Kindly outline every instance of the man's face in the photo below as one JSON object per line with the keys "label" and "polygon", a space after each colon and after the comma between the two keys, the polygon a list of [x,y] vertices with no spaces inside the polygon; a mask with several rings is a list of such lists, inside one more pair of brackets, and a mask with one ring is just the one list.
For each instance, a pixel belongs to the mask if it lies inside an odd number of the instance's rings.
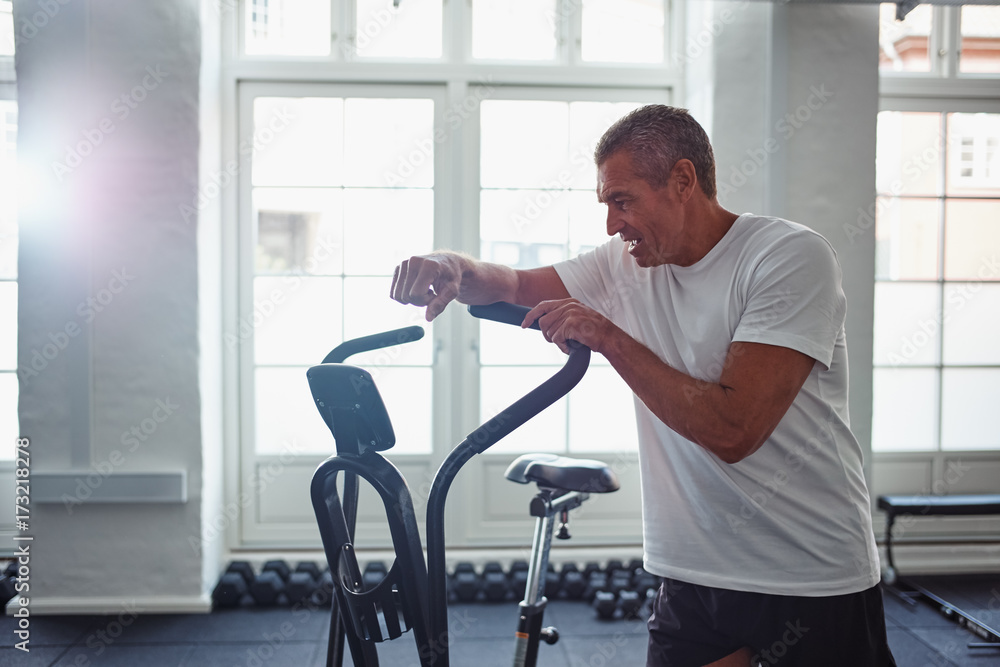
{"label": "man's face", "polygon": [[685,223],[684,210],[670,182],[656,189],[636,174],[629,153],[619,150],[598,166],[598,200],[608,206],[607,231],[609,236],[619,235],[629,246],[629,253],[641,267],[651,267],[666,264],[678,264],[685,266],[691,263],[685,257]]}

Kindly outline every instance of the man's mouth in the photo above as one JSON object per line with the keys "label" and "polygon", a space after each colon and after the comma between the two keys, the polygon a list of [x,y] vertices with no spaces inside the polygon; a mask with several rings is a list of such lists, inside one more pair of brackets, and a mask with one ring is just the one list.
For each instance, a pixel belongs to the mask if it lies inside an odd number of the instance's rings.
{"label": "man's mouth", "polygon": [[636,247],[642,243],[642,238],[627,238],[622,234],[622,240],[629,244],[628,252],[631,253],[636,249]]}

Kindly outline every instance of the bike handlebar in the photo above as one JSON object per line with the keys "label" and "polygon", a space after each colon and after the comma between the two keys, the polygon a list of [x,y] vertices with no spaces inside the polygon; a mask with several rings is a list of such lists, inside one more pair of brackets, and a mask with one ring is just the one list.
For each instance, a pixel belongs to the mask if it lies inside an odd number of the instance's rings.
{"label": "bike handlebar", "polygon": [[421,339],[424,335],[424,331],[422,327],[415,325],[357,338],[347,341],[339,345],[329,352],[321,363],[341,363],[349,357],[355,354],[416,341]]}
{"label": "bike handlebar", "polygon": [[[521,326],[524,319],[530,308],[505,302],[497,302],[489,305],[472,305],[468,306],[469,313],[478,318],[491,320],[516,326]],[[529,328],[540,329],[537,319]]]}

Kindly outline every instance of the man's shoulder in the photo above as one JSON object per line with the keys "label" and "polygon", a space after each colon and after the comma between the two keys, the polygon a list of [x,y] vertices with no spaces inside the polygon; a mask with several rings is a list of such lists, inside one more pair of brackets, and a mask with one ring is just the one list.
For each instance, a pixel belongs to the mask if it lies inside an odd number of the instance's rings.
{"label": "man's shoulder", "polygon": [[745,214],[739,219],[745,227],[744,244],[757,252],[766,253],[777,251],[804,251],[811,249],[815,252],[836,254],[828,240],[818,232],[803,224],[782,218],[749,214]]}

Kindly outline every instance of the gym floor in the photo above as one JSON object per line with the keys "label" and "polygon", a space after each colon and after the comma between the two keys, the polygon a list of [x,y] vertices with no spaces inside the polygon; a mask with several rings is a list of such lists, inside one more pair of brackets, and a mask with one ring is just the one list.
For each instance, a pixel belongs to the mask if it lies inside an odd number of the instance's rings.
{"label": "gym floor", "polygon": [[[265,665],[323,667],[325,658],[328,611],[322,609],[310,612],[280,607],[265,609],[250,607],[217,611],[210,615],[146,615],[134,619],[111,617],[38,617],[32,619],[30,654],[15,649],[14,618],[0,618],[0,665],[22,666],[203,667],[261,667]],[[562,639],[554,646],[541,646],[541,662],[547,667],[587,667],[644,665],[646,633],[643,621],[601,621],[584,602],[553,601],[545,620],[560,629]],[[884,595],[889,639],[899,667],[1000,666],[1000,650],[965,648],[975,637],[923,603],[912,606],[889,594]],[[510,665],[514,603],[496,604],[452,604],[451,629],[456,637],[451,660],[456,667],[489,667]],[[966,597],[962,607],[976,606],[981,620],[994,627],[1000,624],[1000,580],[993,578],[964,578],[961,583]],[[386,667],[417,666],[416,651],[411,639],[406,636],[379,649]]]}

